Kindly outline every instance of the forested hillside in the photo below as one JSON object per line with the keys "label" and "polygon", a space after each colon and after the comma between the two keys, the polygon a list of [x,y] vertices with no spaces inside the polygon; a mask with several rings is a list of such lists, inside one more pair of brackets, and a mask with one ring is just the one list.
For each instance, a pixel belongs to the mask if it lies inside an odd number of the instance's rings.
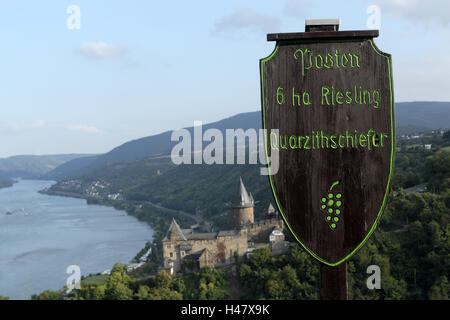
{"label": "forested hillside", "polygon": [[[156,229],[155,241],[147,246],[153,250],[145,267],[127,276],[118,265],[115,272],[101,284],[89,286],[62,298],[80,299],[90,297],[101,299],[216,299],[220,298],[271,299],[318,299],[318,263],[295,244],[289,252],[280,256],[273,256],[268,249],[257,250],[248,261],[239,265],[235,273],[229,269],[206,269],[194,274],[183,275],[172,278],[162,273],[155,275],[161,263],[161,239],[173,216],[185,227],[194,222],[180,213],[165,210],[168,208],[197,213],[212,222],[217,229],[229,228],[228,204],[240,175],[256,201],[256,216],[262,216],[272,198],[266,177],[259,174],[260,165],[173,165],[168,158],[160,157],[125,163],[110,164],[89,175],[60,182],[46,192],[81,196],[98,203],[113,205],[149,223]],[[417,137],[404,137],[397,140],[396,165],[392,191],[380,226],[369,241],[348,263],[349,285],[349,299],[449,299],[448,271],[450,267],[449,221],[450,217],[450,131],[443,133],[433,131]],[[382,271],[382,290],[369,290],[366,285],[368,265],[379,265]],[[50,293],[34,297],[45,299]],[[162,209],[155,208],[151,203],[161,205]],[[418,185],[422,186],[416,190],[410,188]],[[145,281],[137,280],[147,277]]]}
{"label": "forested hillside", "polygon": [[[228,211],[227,203],[231,200],[232,195],[241,175],[248,190],[252,192],[256,202],[256,216],[262,216],[269,203],[273,200],[267,181],[267,177],[260,174],[261,165],[176,165],[172,164],[169,157],[157,157],[130,162],[111,164],[107,165],[81,177],[62,181],[50,188],[49,192],[63,192],[76,193],[84,197],[100,199],[110,199],[112,195],[119,195],[120,199],[132,201],[149,201],[159,204],[164,207],[195,213],[199,212],[206,218],[215,220],[218,227],[226,227],[226,220],[220,215]],[[446,188],[445,175],[437,174],[433,171],[442,172],[445,168],[449,154],[446,150],[448,142],[441,133],[430,133],[418,139],[400,139],[397,143],[397,147],[393,185],[394,189],[407,188],[427,182],[430,188],[440,190]],[[424,148],[424,144],[431,144],[431,149]]]}
{"label": "forested hillside", "polygon": [[[171,141],[171,131],[167,131],[156,135],[140,138],[123,144],[104,154],[81,159],[76,159],[58,167],[48,173],[46,178],[57,180],[71,178],[86,174],[89,174],[105,165],[123,162],[131,162],[161,155],[168,155],[177,142]],[[436,129],[444,129],[450,127],[450,102],[403,102],[395,104],[395,118],[397,135],[420,133]],[[204,130],[214,128],[224,133],[226,129],[235,129],[239,128],[245,130],[250,128],[257,129],[261,129],[261,115],[260,111],[242,113],[219,121],[202,125]],[[187,130],[193,135],[193,127],[188,127]]]}
{"label": "forested hillside", "polygon": [[[450,190],[440,194],[427,193],[406,195],[402,192],[394,192],[391,197],[388,208],[382,223],[384,231],[379,230],[369,241],[348,263],[348,294],[350,299],[448,299],[450,291],[448,279],[450,245],[448,240],[449,230]],[[170,277],[163,270],[156,275],[156,268],[151,268],[157,261],[156,256],[160,254],[157,247],[146,268],[136,273],[127,274],[124,266],[116,265],[111,274],[98,284],[82,284],[81,290],[75,290],[69,296],[59,292],[46,291],[32,298],[37,299],[230,299],[318,299],[319,264],[298,246],[294,244],[288,252],[280,256],[273,256],[268,248],[256,250],[247,261],[237,266],[236,273],[231,269],[204,269],[199,272]],[[381,270],[381,290],[369,290],[366,285],[367,277],[366,269],[370,265],[378,265]]]}

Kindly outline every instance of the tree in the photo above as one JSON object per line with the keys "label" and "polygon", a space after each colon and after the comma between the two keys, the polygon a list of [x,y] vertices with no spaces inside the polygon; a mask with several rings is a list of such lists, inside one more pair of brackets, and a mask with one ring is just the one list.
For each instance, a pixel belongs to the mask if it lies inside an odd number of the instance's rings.
{"label": "tree", "polygon": [[253,252],[249,260],[249,262],[240,266],[240,276],[242,295],[244,299],[318,299],[318,264],[305,252],[297,246],[293,246],[286,254],[277,257],[273,257],[269,248],[258,249]]}
{"label": "tree", "polygon": [[145,285],[140,285],[138,291],[135,295],[135,297],[139,300],[149,300],[150,298],[150,289],[149,287]]}
{"label": "tree", "polygon": [[441,276],[430,289],[428,293],[428,298],[431,300],[448,300],[450,291],[450,287],[446,276]]}
{"label": "tree", "polygon": [[63,300],[64,298],[61,292],[46,290],[41,293],[41,294],[32,296],[32,300]]}
{"label": "tree", "polygon": [[438,193],[446,190],[450,188],[450,152],[439,151],[425,160],[425,177],[428,182],[428,187],[430,191]]}
{"label": "tree", "polygon": [[148,299],[151,300],[182,300],[183,298],[182,294],[179,292],[177,292],[168,288],[153,288],[149,290],[148,295]]}
{"label": "tree", "polygon": [[119,263],[116,263],[111,271],[111,273],[106,283],[105,294],[105,299],[110,300],[128,300],[132,299],[133,291],[129,287],[129,285],[132,281],[131,277],[127,275],[126,266]]}
{"label": "tree", "polygon": [[444,141],[449,142],[450,142],[450,130],[448,130],[444,132],[443,137],[442,137]]}
{"label": "tree", "polygon": [[229,275],[227,272],[212,268],[205,268],[199,271],[201,272],[187,274],[183,276],[185,286],[184,299],[216,300],[220,300],[229,299],[230,295],[230,288]]}
{"label": "tree", "polygon": [[71,291],[75,294],[73,298],[73,299],[78,300],[103,300],[105,299],[105,295],[106,285],[88,285],[86,286],[82,286],[80,290],[75,290]]}
{"label": "tree", "polygon": [[163,269],[156,275],[148,278],[134,283],[136,294],[135,292],[134,298],[141,300],[180,300],[183,298],[183,294],[185,287],[183,280],[179,278],[170,277]]}

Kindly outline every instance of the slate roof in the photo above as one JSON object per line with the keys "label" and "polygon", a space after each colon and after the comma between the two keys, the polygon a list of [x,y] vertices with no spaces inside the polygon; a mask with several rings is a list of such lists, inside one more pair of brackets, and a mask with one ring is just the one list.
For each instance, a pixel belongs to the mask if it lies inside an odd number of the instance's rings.
{"label": "slate roof", "polygon": [[232,199],[231,204],[232,207],[236,208],[240,208],[253,207],[254,205],[254,200],[252,194],[247,192],[247,191],[244,185],[241,177],[235,194]]}
{"label": "slate roof", "polygon": [[197,260],[206,252],[206,248],[203,249],[199,251],[185,256],[184,259],[189,260]]}
{"label": "slate roof", "polygon": [[187,241],[185,240],[187,240],[184,234],[181,229],[177,223],[174,218],[173,219],[169,228],[167,232],[165,237],[164,237],[163,241],[167,241],[170,240],[170,236],[174,231],[175,233],[179,239]]}
{"label": "slate roof", "polygon": [[195,232],[194,231],[193,229],[181,229],[182,233],[184,234],[187,239],[189,235]]}
{"label": "slate roof", "polygon": [[187,237],[188,240],[212,240],[217,238],[217,233],[191,233],[193,234],[189,234]]}
{"label": "slate roof", "polygon": [[272,204],[273,203],[270,203],[268,209],[267,213],[268,215],[272,215],[276,213],[276,211]]}
{"label": "slate roof", "polygon": [[239,234],[240,231],[238,230],[227,230],[223,231],[219,231],[218,236],[219,237],[231,236],[235,236],[235,235]]}
{"label": "slate roof", "polygon": [[171,239],[171,234],[175,233],[176,237],[176,238],[171,240],[182,240],[186,241],[191,240],[211,240],[216,239],[218,234],[216,233],[196,233],[191,229],[181,229],[175,220],[176,219],[173,219],[169,228],[165,236],[162,241],[170,241]]}

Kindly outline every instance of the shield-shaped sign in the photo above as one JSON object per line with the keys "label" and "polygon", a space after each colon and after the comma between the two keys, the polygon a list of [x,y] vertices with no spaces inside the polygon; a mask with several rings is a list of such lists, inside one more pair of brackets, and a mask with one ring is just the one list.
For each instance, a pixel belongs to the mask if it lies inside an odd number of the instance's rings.
{"label": "shield-shaped sign", "polygon": [[[394,142],[394,107],[391,62],[391,56],[378,50],[372,39],[379,35],[377,30],[361,31],[311,32],[279,34],[268,34],[268,40],[276,41],[276,48],[270,56],[260,60],[263,128],[267,130],[265,142],[266,152],[269,158],[269,178],[274,198],[286,224],[297,240],[309,253],[321,262],[333,267],[345,261],[364,245],[375,229],[386,204],[393,170]],[[278,152],[279,163],[277,172],[271,172],[270,158],[273,152]]]}

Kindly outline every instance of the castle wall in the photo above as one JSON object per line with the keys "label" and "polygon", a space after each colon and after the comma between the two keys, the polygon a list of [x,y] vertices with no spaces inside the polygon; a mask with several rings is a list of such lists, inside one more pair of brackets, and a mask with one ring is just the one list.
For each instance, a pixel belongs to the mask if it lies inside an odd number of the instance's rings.
{"label": "castle wall", "polygon": [[173,261],[174,265],[173,266],[175,272],[179,271],[181,268],[181,254],[178,246],[184,241],[163,241],[162,244],[163,250],[163,254],[164,268],[165,268],[169,269],[168,260]]}
{"label": "castle wall", "polygon": [[214,257],[213,265],[217,266],[229,264],[234,262],[234,253],[237,252],[238,256],[242,256],[246,253],[247,249],[247,236],[245,232],[243,232],[237,235],[222,237],[217,237],[217,239],[211,240],[189,240],[192,246],[191,252],[197,252],[204,249],[208,250]]}
{"label": "castle wall", "polygon": [[283,220],[275,218],[272,219],[268,219],[259,221],[247,227],[246,228],[249,237],[251,241],[256,242],[269,242],[269,236],[275,226],[283,229]]}
{"label": "castle wall", "polygon": [[226,265],[234,262],[234,254],[237,252],[238,257],[243,257],[247,251],[247,233],[243,231],[235,235],[225,236],[221,236],[214,239],[202,240],[186,240],[191,245],[192,249],[188,251],[180,250],[180,244],[187,242],[182,240],[170,241],[171,240],[162,242],[163,248],[163,256],[165,263],[164,267],[169,269],[168,261],[173,260],[173,267],[175,272],[180,271],[183,258],[187,255],[198,252],[205,249],[209,252],[201,259],[200,264],[204,266],[210,266],[210,267]]}

